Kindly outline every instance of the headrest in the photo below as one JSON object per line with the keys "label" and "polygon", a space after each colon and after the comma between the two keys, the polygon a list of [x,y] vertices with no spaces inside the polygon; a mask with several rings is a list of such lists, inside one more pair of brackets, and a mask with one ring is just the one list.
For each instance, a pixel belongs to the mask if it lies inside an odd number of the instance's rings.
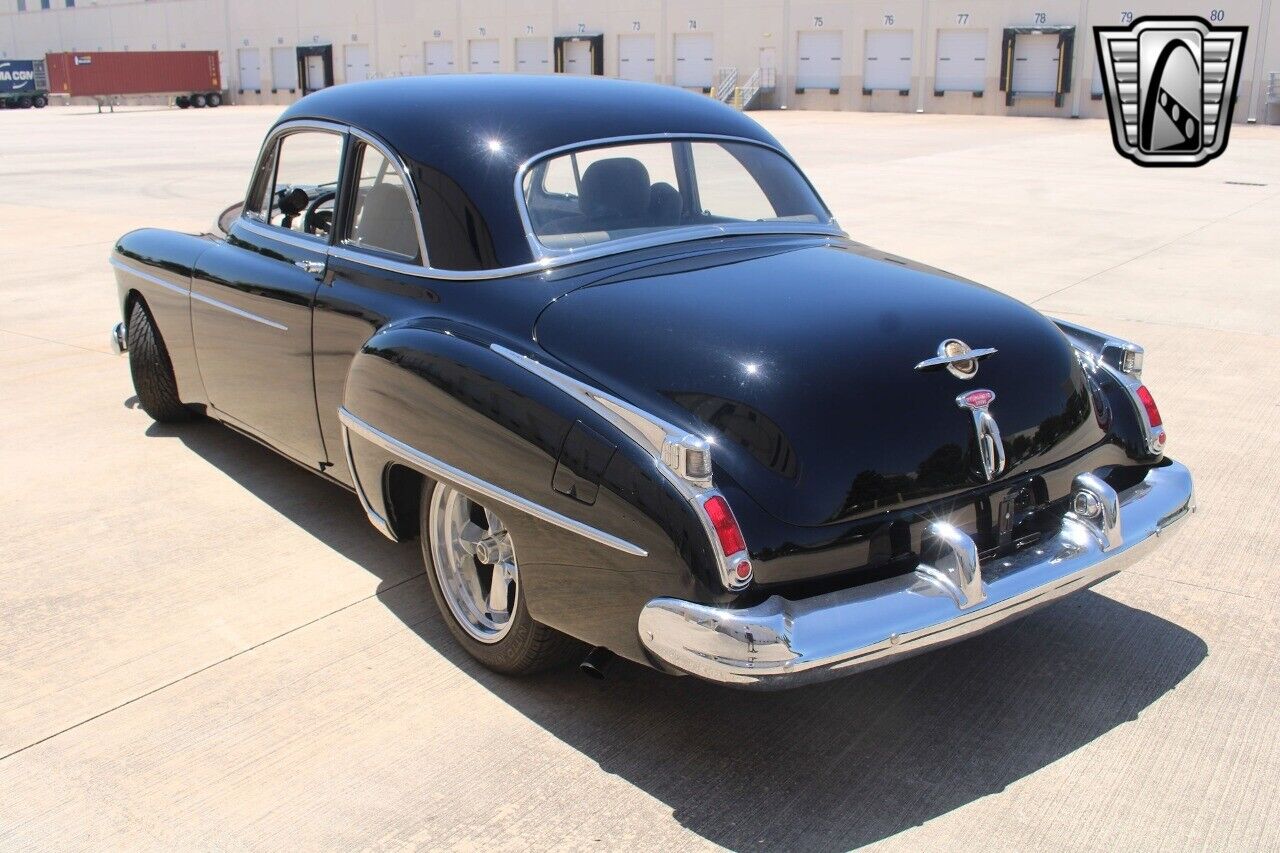
{"label": "headrest", "polygon": [[633,158],[620,157],[597,161],[587,168],[581,179],[579,204],[582,213],[595,217],[616,217],[627,219],[643,217],[647,212],[649,201],[649,179],[647,170],[641,162]]}
{"label": "headrest", "polygon": [[651,224],[658,226],[671,226],[679,224],[682,213],[682,200],[679,191],[666,182],[654,183],[650,192],[649,213]]}

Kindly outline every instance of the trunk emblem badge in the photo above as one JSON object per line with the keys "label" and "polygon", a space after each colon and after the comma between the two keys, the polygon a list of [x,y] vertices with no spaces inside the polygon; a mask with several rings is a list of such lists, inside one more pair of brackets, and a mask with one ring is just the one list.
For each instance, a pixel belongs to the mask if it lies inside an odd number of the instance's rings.
{"label": "trunk emblem badge", "polygon": [[936,356],[919,362],[914,369],[918,371],[925,371],[943,367],[954,376],[961,379],[969,379],[974,377],[978,370],[978,361],[997,353],[995,348],[972,349],[963,341],[956,339],[946,339],[939,345]]}
{"label": "trunk emblem badge", "polygon": [[1006,463],[1006,457],[999,428],[995,420],[987,410],[996,397],[995,393],[988,389],[976,389],[957,396],[956,403],[959,407],[967,409],[971,412],[984,476],[988,482],[1003,473]]}

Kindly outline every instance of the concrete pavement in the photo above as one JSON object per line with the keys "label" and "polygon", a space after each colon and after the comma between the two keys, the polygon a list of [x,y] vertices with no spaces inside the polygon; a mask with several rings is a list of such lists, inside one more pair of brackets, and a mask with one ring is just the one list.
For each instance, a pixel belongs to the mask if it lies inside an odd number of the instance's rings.
{"label": "concrete pavement", "polygon": [[1170,452],[1195,472],[1201,509],[1163,549],[1096,589],[972,641],[844,681],[774,696],[736,693],[623,665],[602,685],[569,671],[518,681],[487,673],[454,647],[430,598],[415,542],[393,546],[369,527],[353,497],[213,423],[160,428],[136,408],[125,362],[107,354],[107,330],[118,319],[107,255],[113,238],[141,224],[202,230],[243,190],[273,107],[194,111],[50,109],[0,113],[0,389],[0,518],[0,849],[631,848],[840,849],[875,843],[886,849],[1274,849],[1280,845],[1280,604],[1275,593],[1280,535],[1280,333],[1280,128],[1235,127],[1226,155],[1198,170],[1141,170],[1114,154],[1104,122],[848,113],[756,113],[803,165],[844,226],[856,239],[983,281],[1048,311],[1146,344],[1147,376],[1170,431]]}

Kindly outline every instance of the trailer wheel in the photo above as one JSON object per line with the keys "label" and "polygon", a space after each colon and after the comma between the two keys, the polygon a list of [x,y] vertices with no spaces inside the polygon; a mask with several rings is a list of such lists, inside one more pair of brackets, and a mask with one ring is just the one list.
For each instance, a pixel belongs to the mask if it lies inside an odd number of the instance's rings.
{"label": "trailer wheel", "polygon": [[207,97],[203,94],[198,93],[191,96],[191,103],[194,108],[204,108],[207,104]]}
{"label": "trailer wheel", "polygon": [[33,100],[33,106],[36,108],[44,108],[48,102],[46,97],[42,96],[36,96]]}
{"label": "trailer wheel", "polygon": [[32,99],[28,96],[24,96],[19,99],[19,107],[23,109],[32,108]]}
{"label": "trailer wheel", "polygon": [[180,96],[175,99],[175,105],[181,109],[186,109],[191,106],[190,99],[185,96]]}
{"label": "trailer wheel", "polygon": [[216,108],[222,104],[222,96],[218,93],[210,93],[207,97],[207,103],[209,107]]}

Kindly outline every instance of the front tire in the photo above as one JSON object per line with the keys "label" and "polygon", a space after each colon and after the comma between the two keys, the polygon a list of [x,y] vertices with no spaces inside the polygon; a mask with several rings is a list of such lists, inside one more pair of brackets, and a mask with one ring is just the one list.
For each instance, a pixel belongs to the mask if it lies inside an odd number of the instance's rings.
{"label": "front tire", "polygon": [[131,375],[136,394],[142,409],[154,420],[161,423],[170,423],[190,420],[194,413],[181,402],[168,353],[161,336],[143,302],[139,299],[132,304],[126,334]]}
{"label": "front tire", "polygon": [[473,657],[491,670],[509,674],[530,674],[565,663],[586,651],[578,641],[533,620],[529,615],[519,574],[516,545],[498,514],[445,483],[425,482],[423,486],[420,519],[422,553],[433,596],[454,639]]}

